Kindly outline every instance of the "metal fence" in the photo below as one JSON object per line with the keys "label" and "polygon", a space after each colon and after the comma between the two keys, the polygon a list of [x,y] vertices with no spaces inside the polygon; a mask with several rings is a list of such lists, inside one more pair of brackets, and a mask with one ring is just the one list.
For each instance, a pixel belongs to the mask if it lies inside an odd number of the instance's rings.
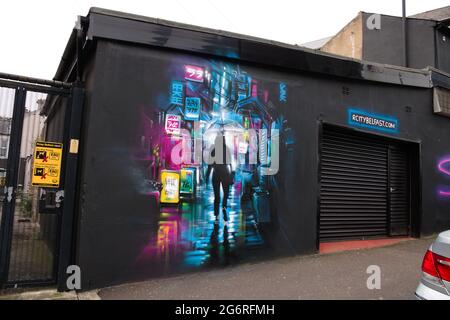
{"label": "metal fence", "polygon": [[60,173],[61,179],[59,185],[51,188],[37,185],[32,181],[35,146],[38,141],[65,143],[68,139],[68,128],[70,121],[67,111],[71,97],[69,88],[33,84],[8,79],[0,81],[0,186],[4,193],[0,195],[0,285],[42,284],[55,283],[57,278],[58,261],[63,205],[64,157]]}

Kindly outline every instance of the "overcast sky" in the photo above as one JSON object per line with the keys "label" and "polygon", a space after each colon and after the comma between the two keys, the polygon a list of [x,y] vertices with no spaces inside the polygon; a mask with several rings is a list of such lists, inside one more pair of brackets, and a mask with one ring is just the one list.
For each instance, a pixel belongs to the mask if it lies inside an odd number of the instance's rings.
{"label": "overcast sky", "polygon": [[[94,6],[192,24],[251,35],[294,44],[300,44],[333,35],[337,32],[360,11],[379,13],[393,15],[401,15],[401,0],[289,0],[150,0],[0,0],[0,71],[22,75],[51,79],[54,75],[77,16],[87,14],[90,7]],[[407,0],[407,15],[410,15],[448,5],[450,0]]]}

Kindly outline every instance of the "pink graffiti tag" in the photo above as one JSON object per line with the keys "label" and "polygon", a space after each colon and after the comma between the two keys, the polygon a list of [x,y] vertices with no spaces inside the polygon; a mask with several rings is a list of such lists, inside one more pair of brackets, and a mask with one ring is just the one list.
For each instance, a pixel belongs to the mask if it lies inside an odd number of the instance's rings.
{"label": "pink graffiti tag", "polygon": [[450,170],[444,168],[444,164],[449,163],[450,163],[450,159],[445,159],[440,162],[439,161],[438,168],[439,170],[444,173],[448,175],[450,175]]}
{"label": "pink graffiti tag", "polygon": [[[445,164],[450,163],[450,158],[448,158],[443,160],[438,163],[438,170],[447,175],[450,175],[450,170],[445,168],[444,166]],[[444,196],[450,196],[450,191],[438,190],[439,195]]]}

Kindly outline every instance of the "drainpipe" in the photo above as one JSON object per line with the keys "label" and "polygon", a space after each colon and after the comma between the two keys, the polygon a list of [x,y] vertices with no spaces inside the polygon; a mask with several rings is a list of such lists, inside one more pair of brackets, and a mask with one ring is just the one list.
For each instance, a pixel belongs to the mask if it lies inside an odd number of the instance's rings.
{"label": "drainpipe", "polygon": [[407,27],[406,8],[406,0],[402,0],[402,24],[403,44],[403,56],[404,66],[407,67],[409,66],[408,59],[408,51],[407,44],[408,46],[407,37]]}
{"label": "drainpipe", "polygon": [[77,61],[76,68],[76,82],[79,83],[81,82],[81,67],[82,63],[81,59],[82,55],[82,44],[83,38],[82,21],[82,17],[80,16],[79,15],[75,26],[76,32],[76,57]]}
{"label": "drainpipe", "polygon": [[439,69],[439,51],[438,53],[439,47],[439,23],[436,23],[436,25],[434,29],[434,61],[434,67],[437,69]]}

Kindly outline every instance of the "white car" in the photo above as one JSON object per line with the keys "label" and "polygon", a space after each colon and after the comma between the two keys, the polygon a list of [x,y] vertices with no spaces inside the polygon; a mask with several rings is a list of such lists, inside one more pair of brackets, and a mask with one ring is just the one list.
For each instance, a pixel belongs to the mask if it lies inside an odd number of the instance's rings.
{"label": "white car", "polygon": [[435,241],[430,247],[424,257],[422,265],[422,277],[418,287],[417,288],[415,294],[417,299],[424,300],[450,300],[450,230],[440,234]]}

